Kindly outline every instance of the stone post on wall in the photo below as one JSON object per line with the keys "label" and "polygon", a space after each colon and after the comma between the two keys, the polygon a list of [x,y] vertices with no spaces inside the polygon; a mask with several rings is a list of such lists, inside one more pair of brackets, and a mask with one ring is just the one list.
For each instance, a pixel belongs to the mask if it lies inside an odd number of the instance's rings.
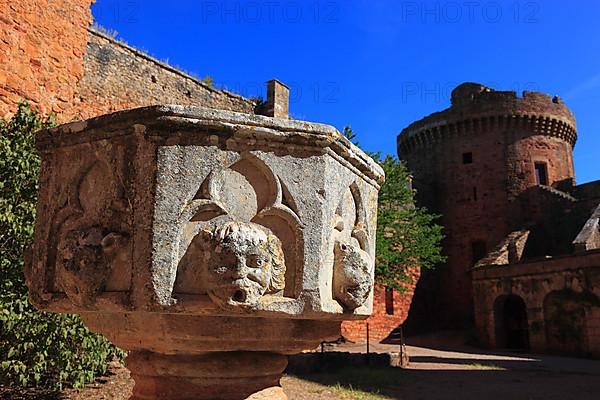
{"label": "stone post on wall", "polygon": [[290,89],[280,81],[274,79],[267,82],[267,99],[263,106],[263,114],[267,116],[276,118],[289,119],[289,103]]}
{"label": "stone post on wall", "polygon": [[279,381],[289,355],[317,347],[321,341],[338,338],[341,320],[365,319],[372,311],[377,195],[384,174],[378,165],[332,127],[313,123],[184,106],[156,106],[131,110],[60,126],[40,133],[36,140],[42,159],[35,237],[26,270],[31,302],[41,310],[79,314],[90,329],[99,332],[129,353],[126,363],[136,381],[132,399],[285,399]]}

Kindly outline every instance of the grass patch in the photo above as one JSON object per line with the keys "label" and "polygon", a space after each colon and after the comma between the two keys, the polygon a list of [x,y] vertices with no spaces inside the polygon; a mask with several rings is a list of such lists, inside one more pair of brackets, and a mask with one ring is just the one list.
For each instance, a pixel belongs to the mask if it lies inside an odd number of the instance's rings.
{"label": "grass patch", "polygon": [[473,364],[469,364],[465,366],[469,369],[478,370],[489,370],[502,371],[506,371],[507,369],[506,368],[495,365],[489,364],[483,364],[475,363]]}
{"label": "grass patch", "polygon": [[353,400],[386,400],[391,398],[380,395],[378,391],[374,392],[370,391],[365,391],[356,388],[351,385],[343,385],[338,383],[331,387],[333,393],[341,397]]}
{"label": "grass patch", "polygon": [[397,387],[400,387],[407,378],[401,369],[388,367],[389,368],[361,366],[352,366],[312,373],[295,375],[295,377],[302,380],[315,382],[325,386],[333,393],[342,398],[354,400],[386,400],[391,398],[385,395]]}

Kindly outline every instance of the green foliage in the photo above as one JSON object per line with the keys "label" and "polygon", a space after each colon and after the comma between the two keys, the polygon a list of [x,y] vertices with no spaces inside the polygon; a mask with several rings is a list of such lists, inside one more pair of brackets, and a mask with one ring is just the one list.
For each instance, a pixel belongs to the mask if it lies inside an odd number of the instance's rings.
{"label": "green foliage", "polygon": [[255,112],[260,113],[261,109],[263,108],[265,104],[265,100],[260,96],[255,96],[257,97],[249,97],[248,99],[255,103]]}
{"label": "green foliage", "polygon": [[[356,138],[356,134],[354,133],[352,128],[350,125],[346,125],[343,129],[342,133],[344,137],[345,137],[349,140],[352,141]],[[354,144],[358,146],[358,142],[354,142]]]}
{"label": "green foliage", "polygon": [[0,120],[0,355],[0,384],[27,386],[42,386],[55,389],[68,385],[79,387],[93,380],[97,374],[105,372],[108,360],[124,354],[99,335],[90,333],[81,322],[78,316],[46,313],[37,311],[29,304],[23,274],[23,252],[32,239],[38,186],[37,179],[40,161],[34,146],[34,131],[53,125],[50,118],[43,119],[26,104],[20,104],[16,113],[10,121]]}
{"label": "green foliage", "polygon": [[214,79],[212,76],[208,75],[205,76],[205,77],[201,79],[201,82],[210,87],[213,88],[214,84]]}
{"label": "green foliage", "polygon": [[[411,268],[431,268],[440,263],[447,259],[441,253],[441,242],[444,236],[442,232],[443,228],[435,222],[440,216],[431,213],[425,208],[415,206],[415,192],[412,188],[412,178],[405,163],[389,155],[382,159],[380,153],[368,153],[383,169],[385,173],[385,182],[379,191],[378,204],[376,243],[375,281],[383,285],[402,292],[406,290],[405,283],[412,282]],[[357,136],[350,125],[346,125],[342,132],[343,136],[358,146]]]}
{"label": "green foliage", "polygon": [[440,217],[431,213],[425,208],[415,206],[415,192],[410,184],[412,179],[405,164],[397,159],[389,155],[380,160],[379,154],[372,154],[386,173],[386,179],[379,192],[375,274],[378,282],[388,287],[404,291],[403,283],[412,280],[408,271],[409,267],[431,268],[437,264],[445,261],[445,257],[441,254],[442,227],[434,222]]}

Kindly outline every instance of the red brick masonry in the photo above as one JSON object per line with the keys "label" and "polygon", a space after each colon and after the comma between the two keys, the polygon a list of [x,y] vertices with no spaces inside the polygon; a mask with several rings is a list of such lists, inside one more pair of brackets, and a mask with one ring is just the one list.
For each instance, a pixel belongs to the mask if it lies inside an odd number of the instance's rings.
{"label": "red brick masonry", "polygon": [[366,325],[369,324],[369,341],[380,341],[389,336],[392,331],[402,325],[406,319],[411,305],[415,286],[420,274],[419,269],[413,268],[410,272],[412,279],[412,283],[406,284],[404,293],[394,290],[390,293],[380,286],[376,286],[374,296],[373,314],[365,321],[344,321],[342,324],[342,336],[347,339],[353,342],[366,342]]}

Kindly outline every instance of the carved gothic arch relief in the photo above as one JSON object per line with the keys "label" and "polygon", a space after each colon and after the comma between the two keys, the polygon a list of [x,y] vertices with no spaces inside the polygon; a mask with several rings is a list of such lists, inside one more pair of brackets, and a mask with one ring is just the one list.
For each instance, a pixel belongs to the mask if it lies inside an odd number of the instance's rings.
{"label": "carved gothic arch relief", "polygon": [[131,206],[126,197],[126,191],[113,166],[97,159],[89,165],[69,183],[70,189],[58,191],[65,197],[58,202],[64,204],[54,215],[51,227],[51,253],[49,258],[56,269],[54,273],[49,275],[54,281],[50,283],[51,291],[63,291],[75,305],[87,308],[93,308],[97,297],[102,291],[128,291],[131,285],[130,244],[130,222]]}
{"label": "carved gothic arch relief", "polygon": [[191,200],[182,210],[179,222],[181,228],[177,261],[177,271],[173,290],[175,294],[206,294],[220,307],[231,310],[255,308],[264,296],[295,297],[299,294],[303,263],[303,247],[301,226],[294,200],[285,186],[263,161],[249,153],[242,153],[239,160],[227,167],[211,171],[204,180]]}
{"label": "carved gothic arch relief", "polygon": [[335,236],[343,238],[347,240],[354,239],[358,242],[360,249],[368,252],[369,246],[369,242],[367,222],[365,206],[358,186],[355,181],[345,190],[335,212],[334,223]]}
{"label": "carved gothic arch relief", "polygon": [[365,303],[371,292],[372,282],[372,261],[369,255],[369,238],[365,207],[358,185],[354,181],[344,192],[334,215],[333,238],[334,243],[333,248],[333,280],[332,284],[333,298],[339,302],[345,310],[352,311]]}

